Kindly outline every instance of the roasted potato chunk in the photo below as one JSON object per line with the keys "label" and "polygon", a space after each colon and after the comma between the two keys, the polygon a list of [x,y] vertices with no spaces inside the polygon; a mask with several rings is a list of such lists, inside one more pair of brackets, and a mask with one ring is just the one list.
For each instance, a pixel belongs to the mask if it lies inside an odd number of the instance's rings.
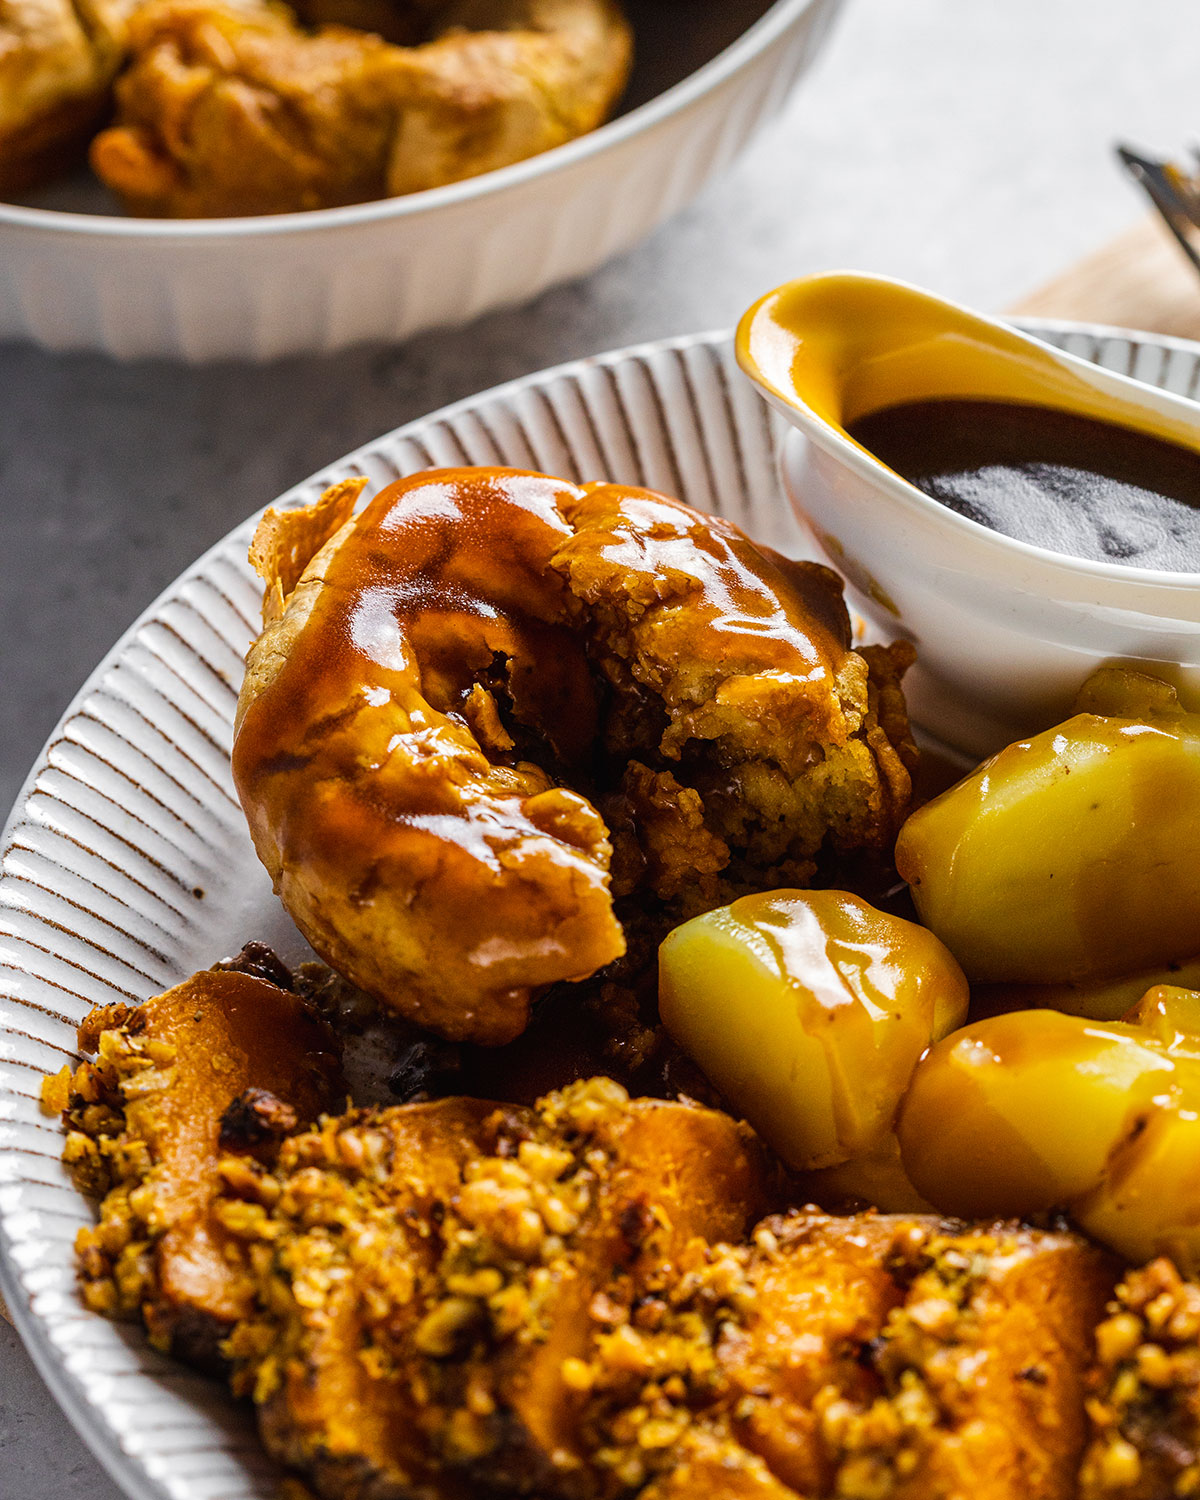
{"label": "roasted potato chunk", "polygon": [[889,1139],[897,1106],[921,1053],[965,1018],[968,998],[966,981],[953,957],[932,934],[842,891],[782,891],[745,897],[675,928],[660,948],[660,1011],[667,1029],[721,1091],[790,1165],[801,1170],[827,1167],[882,1151]]}
{"label": "roasted potato chunk", "polygon": [[1069,985],[1114,978],[1196,956],[1200,942],[1200,716],[1183,712],[1169,687],[1154,679],[1110,669],[1090,681],[1081,697],[1086,710],[1056,728],[1008,747],[909,818],[896,841],[896,868],[909,883],[922,921],[944,941],[972,981]]}

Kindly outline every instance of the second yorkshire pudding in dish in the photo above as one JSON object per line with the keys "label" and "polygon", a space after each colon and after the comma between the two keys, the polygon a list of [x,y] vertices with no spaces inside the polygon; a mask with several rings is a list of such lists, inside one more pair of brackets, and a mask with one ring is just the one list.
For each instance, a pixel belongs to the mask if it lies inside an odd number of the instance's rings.
{"label": "second yorkshire pudding in dish", "polygon": [[533,994],[551,982],[585,978],[625,951],[619,905],[627,899],[675,920],[747,889],[810,880],[819,848],[886,847],[908,805],[910,741],[899,682],[908,647],[855,652],[836,574],[759,548],[733,525],[646,490],[565,481],[512,469],[460,469],[425,472],[387,487],[354,520],[349,517],[364,481],[336,485],[312,509],[266,514],[251,554],[267,585],[264,632],[250,651],[235,737],[232,768],[256,847],[287,909],[316,950],[347,978],[408,1018],[452,1038],[500,1044],[524,1030]]}
{"label": "second yorkshire pudding in dish", "polygon": [[[523,160],[593,129],[607,117],[625,85],[631,58],[630,30],[614,0],[454,0],[434,6],[396,5],[397,27],[412,10],[431,16],[432,39],[415,46],[397,45],[375,33],[334,24],[307,31],[285,6],[253,0],[147,0],[130,24],[131,64],[117,84],[117,119],[92,145],[91,163],[102,180],[136,213],[177,217],[265,214],[332,207],[440,186]],[[302,19],[344,15],[379,20],[380,4],[355,7],[351,0],[313,0],[296,5]]]}
{"label": "second yorkshire pudding in dish", "polygon": [[123,58],[126,21],[136,0],[0,0],[0,194],[24,192],[78,158],[109,107],[112,82]]}

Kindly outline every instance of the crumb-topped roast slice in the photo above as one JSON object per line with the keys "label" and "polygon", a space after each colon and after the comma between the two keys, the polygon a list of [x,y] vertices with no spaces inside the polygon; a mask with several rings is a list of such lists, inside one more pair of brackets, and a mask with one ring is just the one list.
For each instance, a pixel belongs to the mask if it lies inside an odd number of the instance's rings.
{"label": "crumb-topped roast slice", "polygon": [[219,1341],[253,1308],[253,1290],[241,1262],[239,1241],[226,1232],[214,1208],[220,1189],[221,1153],[243,1153],[249,1172],[269,1158],[280,1140],[346,1099],[338,1039],[283,966],[269,954],[270,962],[203,971],[139,1006],[117,1004],[92,1010],[78,1029],[85,1061],[45,1082],[44,1107],[62,1112],[67,1131],[63,1159],[82,1190],[102,1200],[98,1224],[78,1235],[83,1300],[96,1312],[143,1319],[153,1344],[204,1366],[220,1366]]}
{"label": "crumb-topped roast slice", "polygon": [[613,896],[643,896],[676,916],[714,904],[735,889],[811,879],[819,848],[886,847],[908,802],[911,747],[898,683],[908,648],[855,653],[836,575],[759,548],[733,526],[646,491],[587,486],[507,468],[429,471],[389,486],[351,518],[362,480],[334,487],[312,509],[265,516],[251,554],[266,584],[265,631],[251,648],[238,714],[232,768],[256,847],[288,911],[325,961],[390,1008],[453,1039],[502,1044],[524,1030],[532,997],[548,984],[590,977],[626,947]]}
{"label": "crumb-topped roast slice", "polygon": [[269,1180],[248,1181],[245,1202],[230,1198],[227,1223],[242,1211],[248,1259],[258,1277],[260,1315],[240,1326],[228,1345],[238,1364],[234,1386],[255,1396],[264,1441],[272,1455],[315,1480],[321,1494],[411,1496],[458,1494],[466,1479],[500,1493],[599,1494],[608,1487],[586,1431],[587,1375],[606,1328],[626,1325],[632,1306],[687,1264],[698,1272],[681,1301],[695,1298],[712,1279],[707,1262],[712,1243],[741,1236],[763,1205],[769,1181],[763,1152],[749,1130],[718,1112],[682,1103],[632,1099],[608,1079],[592,1079],[542,1099],[533,1109],[454,1099],[349,1114],[285,1144]]}
{"label": "crumb-topped roast slice", "polygon": [[259,1277],[260,1316],[240,1325],[229,1345],[238,1362],[235,1385],[254,1394],[267,1448],[332,1500],[365,1494],[421,1499],[484,1492],[587,1500],[642,1496],[805,1496],[1072,1500],[1088,1433],[1086,1389],[1094,1328],[1116,1276],[1112,1261],[1077,1236],[1004,1223],[972,1226],[927,1215],[828,1215],[811,1208],[770,1218],[745,1234],[767,1185],[751,1139],[722,1114],[682,1104],[629,1099],[610,1081],[596,1078],[519,1110],[454,1099],[349,1115],[285,1144],[260,1204],[244,1202],[248,1260]]}

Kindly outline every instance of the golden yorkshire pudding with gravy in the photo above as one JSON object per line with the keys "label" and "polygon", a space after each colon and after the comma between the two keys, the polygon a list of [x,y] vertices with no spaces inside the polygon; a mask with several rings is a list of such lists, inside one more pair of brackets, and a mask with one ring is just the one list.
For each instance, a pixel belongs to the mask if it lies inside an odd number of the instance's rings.
{"label": "golden yorkshire pudding with gravy", "polygon": [[[0,193],[11,195],[35,189],[82,159],[89,141],[111,112],[113,84],[128,55],[130,20],[147,0],[0,0]],[[297,8],[306,24],[337,22],[386,33],[389,39],[406,40],[428,26],[430,0],[303,0]],[[232,0],[242,14],[264,13],[263,0]]]}
{"label": "golden yorkshire pudding with gravy", "polygon": [[[525,159],[593,129],[607,117],[625,85],[631,60],[631,32],[615,0],[462,0],[415,8],[416,20],[431,15],[432,39],[410,46],[342,25],[301,25],[331,17],[380,22],[379,0],[317,0],[298,6],[300,21],[283,5],[216,0],[150,0],[138,9],[129,28],[130,65],[117,83],[117,120],[94,140],[90,160],[97,175],[137,214],[177,217],[208,217],[300,211],[343,205],[444,185]],[[398,5],[393,35],[403,35],[415,6]]]}
{"label": "golden yorkshire pudding with gravy", "polygon": [[759,548],[731,524],[645,490],[570,482],[513,469],[457,469],[423,473],[390,485],[351,519],[364,480],[335,485],[313,508],[264,516],[250,555],[267,584],[263,633],[250,650],[235,732],[232,769],[256,848],[292,918],[325,961],[393,1010],[452,1039],[498,1044],[520,1035],[537,992],[556,981],[586,979],[626,947],[614,899],[661,909],[672,921],[747,888],[811,879],[819,849],[887,848],[909,801],[911,746],[899,683],[909,647],[854,651],[836,574]]}

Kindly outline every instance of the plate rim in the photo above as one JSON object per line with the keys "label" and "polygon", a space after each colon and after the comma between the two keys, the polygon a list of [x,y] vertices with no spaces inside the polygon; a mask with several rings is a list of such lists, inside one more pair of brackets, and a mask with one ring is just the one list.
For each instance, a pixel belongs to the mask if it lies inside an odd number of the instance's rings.
{"label": "plate rim", "polygon": [[1106,323],[1013,313],[998,315],[1001,319],[1024,331],[1039,334],[1043,332],[1123,340],[1135,345],[1159,347],[1200,356],[1200,337],[1194,338]]}
{"label": "plate rim", "polygon": [[[205,574],[214,559],[229,552],[243,535],[247,542],[259,517],[269,508],[294,509],[332,481],[332,475],[358,471],[384,445],[397,443],[427,427],[449,421],[488,402],[503,400],[588,370],[700,347],[716,349],[732,344],[732,329],[718,329],[637,342],[562,362],[472,393],[380,434],[322,466],[234,526],[174,577],[123,631],[85,679],[51,729],[19,787],[0,834],[0,864],[7,859],[35,783],[47,765],[49,751],[110,670],[120,662],[140,633],[191,580]],[[123,1449],[101,1406],[88,1397],[81,1382],[64,1364],[28,1301],[16,1273],[6,1215],[0,1212],[0,1285],[14,1328],[55,1403],[117,1487],[133,1500],[165,1500],[166,1491],[135,1455]],[[1081,321],[1013,316],[1010,321],[1026,331],[1124,341],[1133,349],[1153,347],[1194,356],[1200,380],[1200,340]]]}

